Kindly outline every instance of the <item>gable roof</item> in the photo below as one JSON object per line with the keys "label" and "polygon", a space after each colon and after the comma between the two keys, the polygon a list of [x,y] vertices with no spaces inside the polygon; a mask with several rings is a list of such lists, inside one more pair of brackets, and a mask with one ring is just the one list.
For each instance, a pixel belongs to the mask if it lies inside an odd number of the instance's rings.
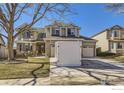
{"label": "gable roof", "polygon": [[115,25],[102,31],[97,33],[98,34],[96,34],[90,37],[92,38],[104,32],[111,30],[122,30],[123,29],[124,31],[124,28],[118,25]]}
{"label": "gable roof", "polygon": [[109,28],[109,30],[115,30],[120,29],[124,29],[124,28],[118,25],[114,25],[113,27]]}
{"label": "gable roof", "polygon": [[79,38],[81,38],[85,40],[93,40],[95,39],[91,39],[91,38],[80,35]]}
{"label": "gable roof", "polygon": [[50,25],[45,26],[48,27],[55,26],[62,27],[66,27],[71,26],[69,27],[74,27],[81,28],[72,23],[67,23],[56,21],[55,21]]}
{"label": "gable roof", "polygon": [[16,30],[17,32],[19,28],[20,29],[25,27],[29,25],[28,23],[23,23],[23,24],[17,27]]}

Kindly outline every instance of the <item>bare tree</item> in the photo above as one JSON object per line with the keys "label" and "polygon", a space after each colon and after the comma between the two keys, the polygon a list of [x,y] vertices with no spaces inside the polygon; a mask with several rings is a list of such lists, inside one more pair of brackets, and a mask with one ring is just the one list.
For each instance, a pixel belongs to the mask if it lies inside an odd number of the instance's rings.
{"label": "bare tree", "polygon": [[[0,26],[2,29],[2,33],[0,33],[1,36],[5,38],[6,38],[7,42],[8,52],[8,61],[12,60],[14,56],[13,57],[14,53],[13,55],[13,49],[14,41],[19,34],[27,30],[28,30],[35,24],[42,19],[45,18],[49,17],[49,15],[54,14],[52,15],[57,15],[61,17],[65,16],[68,13],[72,13],[72,10],[71,12],[69,4],[48,4],[50,3],[46,4],[42,3],[38,4],[28,4],[30,3],[23,4],[13,3],[9,4],[7,3],[5,4],[1,4],[0,7]],[[15,27],[15,23],[20,20],[23,20],[19,18],[23,17],[21,16],[23,15],[28,15],[31,19],[28,23],[28,25],[27,25],[22,28],[18,29],[18,31],[16,31],[17,27]]]}
{"label": "bare tree", "polygon": [[112,4],[109,4],[106,6],[108,10],[112,10],[111,11],[116,13],[119,14],[123,14],[124,12],[124,4],[122,3],[116,3]]}

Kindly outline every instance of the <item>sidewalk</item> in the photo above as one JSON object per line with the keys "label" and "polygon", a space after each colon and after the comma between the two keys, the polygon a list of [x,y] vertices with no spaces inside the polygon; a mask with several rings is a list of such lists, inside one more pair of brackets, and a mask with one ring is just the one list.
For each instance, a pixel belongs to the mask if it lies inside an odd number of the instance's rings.
{"label": "sidewalk", "polygon": [[12,79],[4,80],[0,80],[0,85],[25,85],[23,86],[28,85],[37,85],[35,86],[40,85],[50,85],[50,78],[48,77],[46,78],[39,78],[35,79],[33,78],[21,79]]}

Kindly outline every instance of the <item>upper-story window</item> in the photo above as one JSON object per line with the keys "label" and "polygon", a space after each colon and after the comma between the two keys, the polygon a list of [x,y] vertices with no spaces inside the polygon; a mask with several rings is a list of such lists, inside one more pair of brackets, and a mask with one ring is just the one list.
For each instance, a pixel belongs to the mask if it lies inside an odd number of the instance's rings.
{"label": "upper-story window", "polygon": [[59,36],[60,29],[58,28],[52,28],[52,35],[55,36]]}
{"label": "upper-story window", "polygon": [[122,43],[118,42],[117,45],[117,49],[122,49]]}
{"label": "upper-story window", "polygon": [[114,37],[119,37],[119,31],[115,30],[113,31],[114,33]]}
{"label": "upper-story window", "polygon": [[70,28],[68,28],[67,32],[68,30],[68,36],[75,36],[75,30]]}
{"label": "upper-story window", "polygon": [[108,33],[108,37],[112,37],[112,32],[110,30]]}
{"label": "upper-story window", "polygon": [[38,39],[46,38],[46,33],[39,33],[38,35]]}
{"label": "upper-story window", "polygon": [[26,39],[31,37],[30,31],[26,31],[28,32],[24,32],[23,38]]}

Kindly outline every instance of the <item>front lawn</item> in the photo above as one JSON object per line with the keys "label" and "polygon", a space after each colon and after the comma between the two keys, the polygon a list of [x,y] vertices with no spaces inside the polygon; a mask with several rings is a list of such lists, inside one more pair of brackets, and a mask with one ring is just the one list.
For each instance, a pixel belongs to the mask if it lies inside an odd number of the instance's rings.
{"label": "front lawn", "polygon": [[49,63],[50,62],[49,58],[45,57],[28,57],[28,62],[31,63]]}
{"label": "front lawn", "polygon": [[23,78],[33,78],[35,76],[36,77],[40,77],[38,78],[43,77],[48,77],[49,75],[49,68],[50,70],[49,64],[43,64],[45,65],[41,64],[27,63],[23,63],[19,64],[0,64],[0,79],[8,79]]}
{"label": "front lawn", "polygon": [[122,62],[124,62],[124,56],[117,56],[119,57],[114,57],[115,60]]}
{"label": "front lawn", "polygon": [[102,52],[96,55],[99,57],[105,59],[109,59],[121,62],[124,62],[124,56],[120,54],[109,53],[105,52]]}

